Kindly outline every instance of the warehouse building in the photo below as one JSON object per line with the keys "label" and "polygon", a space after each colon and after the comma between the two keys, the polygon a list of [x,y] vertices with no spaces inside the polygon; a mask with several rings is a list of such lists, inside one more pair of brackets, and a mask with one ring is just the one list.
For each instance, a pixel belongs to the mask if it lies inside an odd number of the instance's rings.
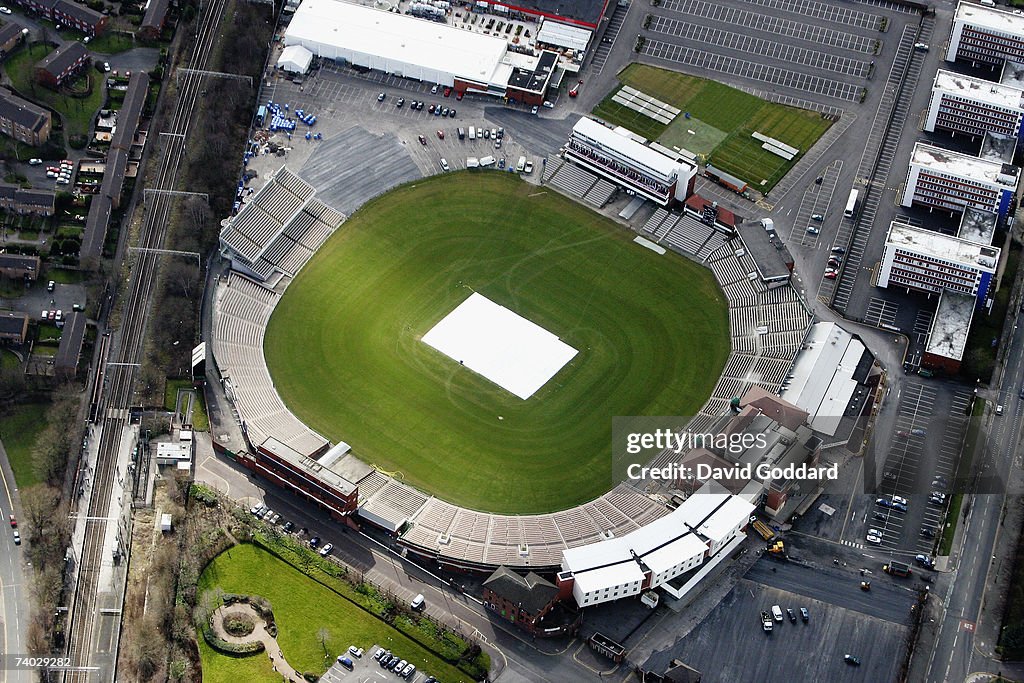
{"label": "warehouse building", "polygon": [[1000,249],[898,222],[893,220],[887,235],[877,284],[881,287],[892,287],[932,294],[949,291],[974,298],[977,307],[983,307],[1000,258]]}
{"label": "warehouse building", "polygon": [[960,2],[956,11],[945,56],[946,61],[964,61],[976,65],[989,65],[993,68],[1002,67],[1004,60],[1024,61],[1024,16],[1005,10],[992,8],[969,2]]}
{"label": "warehouse building", "polygon": [[990,133],[1017,138],[1021,132],[1021,120],[1024,115],[1024,92],[1019,88],[939,69],[933,83],[931,98],[925,122],[924,129],[929,132],[941,130],[978,137]]}
{"label": "warehouse building", "polygon": [[696,164],[681,158],[673,158],[646,145],[624,128],[613,129],[587,117],[582,117],[574,126],[564,152],[565,158],[605,178],[637,195],[653,201],[661,207],[683,202],[693,193],[697,171]]}
{"label": "warehouse building", "polygon": [[[545,62],[534,56],[509,51],[506,39],[458,29],[449,25],[336,0],[304,0],[292,18],[284,37],[285,46],[300,45],[319,57],[452,88],[457,91],[512,98],[535,104],[542,103],[553,70],[554,52]],[[543,83],[536,83],[531,74],[541,73]]]}
{"label": "warehouse building", "polygon": [[905,207],[916,205],[953,212],[961,212],[967,207],[993,212],[1004,218],[1010,210],[1018,181],[1019,169],[1008,164],[988,161],[919,142],[915,146],[912,154],[908,176],[901,203]]}

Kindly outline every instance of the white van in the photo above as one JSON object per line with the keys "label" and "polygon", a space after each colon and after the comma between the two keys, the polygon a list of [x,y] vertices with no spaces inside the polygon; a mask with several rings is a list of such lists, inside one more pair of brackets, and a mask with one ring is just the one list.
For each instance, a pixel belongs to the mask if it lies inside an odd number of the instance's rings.
{"label": "white van", "polygon": [[517,163],[516,170],[521,173],[524,171],[526,162],[526,156],[520,156]]}
{"label": "white van", "polygon": [[470,126],[469,129],[469,139],[471,140],[475,140],[476,136],[476,130],[474,126]]}
{"label": "white van", "polygon": [[992,0],[980,0],[980,4],[987,7],[995,7],[996,3]]}
{"label": "white van", "polygon": [[775,604],[772,608],[772,614],[776,622],[783,622],[783,613],[781,607]]}
{"label": "white van", "polygon": [[489,155],[479,159],[479,166],[484,167],[495,165],[496,161],[494,157]]}
{"label": "white van", "polygon": [[410,604],[410,609],[417,611],[424,609],[425,605],[425,599],[422,594],[418,594],[412,601]]}
{"label": "white van", "polygon": [[442,158],[440,160],[440,166],[442,170],[442,171],[446,172],[450,171],[450,167],[446,159]]}

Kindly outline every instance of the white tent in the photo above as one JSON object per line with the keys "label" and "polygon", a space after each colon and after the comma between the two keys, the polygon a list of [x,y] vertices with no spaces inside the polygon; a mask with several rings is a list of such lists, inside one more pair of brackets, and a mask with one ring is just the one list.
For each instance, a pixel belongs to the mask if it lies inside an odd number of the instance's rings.
{"label": "white tent", "polygon": [[294,73],[305,74],[308,70],[314,54],[306,48],[300,45],[293,45],[284,48],[277,63],[278,68]]}

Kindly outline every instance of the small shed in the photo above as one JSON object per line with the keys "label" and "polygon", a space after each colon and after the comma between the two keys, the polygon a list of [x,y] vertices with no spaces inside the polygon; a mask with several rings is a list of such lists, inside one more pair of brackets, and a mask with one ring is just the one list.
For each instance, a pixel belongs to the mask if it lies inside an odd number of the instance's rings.
{"label": "small shed", "polygon": [[285,71],[292,73],[304,74],[308,71],[313,58],[313,53],[308,49],[300,45],[293,45],[284,48],[277,62],[277,67]]}

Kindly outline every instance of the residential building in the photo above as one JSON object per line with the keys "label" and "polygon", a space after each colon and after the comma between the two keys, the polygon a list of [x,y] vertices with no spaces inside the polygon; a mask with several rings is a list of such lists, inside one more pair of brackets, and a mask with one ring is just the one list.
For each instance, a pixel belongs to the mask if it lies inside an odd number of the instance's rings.
{"label": "residential building", "polygon": [[0,183],[0,209],[13,213],[52,216],[55,211],[55,194],[53,190],[33,189],[24,189],[18,185],[7,183]]}
{"label": "residential building", "polygon": [[1000,249],[898,222],[893,220],[887,235],[877,285],[881,287],[894,287],[937,295],[947,291],[973,297],[978,308],[984,306],[1000,257]]}
{"label": "residential building", "polygon": [[1024,92],[1019,88],[939,69],[933,83],[931,98],[923,129],[930,132],[941,130],[978,137],[990,133],[1017,138],[1021,133],[1021,120],[1024,115]]}
{"label": "residential building", "polygon": [[910,162],[908,176],[901,203],[906,208],[914,204],[951,212],[961,212],[967,207],[993,212],[1002,217],[1006,216],[1011,208],[1019,177],[1019,168],[1007,164],[990,161],[933,146],[919,141],[914,147]]}
{"label": "residential building", "polygon": [[51,115],[49,111],[39,107],[15,95],[7,89],[0,88],[0,132],[19,141],[32,146],[40,146],[48,140],[51,128]]}
{"label": "residential building", "polygon": [[27,334],[29,322],[29,317],[27,314],[15,311],[0,311],[0,341],[8,343],[20,344],[25,342]]}
{"label": "residential building", "polygon": [[159,38],[163,30],[170,5],[170,0],[148,0],[142,22],[139,29],[139,36],[148,40],[155,40]]}
{"label": "residential building", "polygon": [[40,273],[41,263],[40,257],[36,255],[27,255],[8,253],[0,253],[0,275],[7,278],[16,279],[25,279],[34,280],[38,279]]}
{"label": "residential building", "polygon": [[945,56],[946,61],[964,61],[976,65],[988,65],[993,68],[1002,67],[1004,60],[1024,61],[1024,17],[1008,10],[992,8],[971,2],[961,1],[957,7]]}
{"label": "residential building", "polygon": [[70,0],[56,0],[51,4],[50,17],[55,23],[76,29],[90,36],[100,35],[106,28],[108,21],[107,16],[84,5]]}
{"label": "residential building", "polygon": [[82,43],[75,41],[69,41],[60,46],[48,55],[36,65],[35,70],[37,81],[51,88],[57,88],[76,75],[87,66],[89,59],[89,52]]}
{"label": "residential building", "polygon": [[75,377],[77,372],[86,332],[87,320],[85,312],[74,311],[69,315],[62,331],[61,337],[57,352],[54,358],[54,370],[57,375],[67,378]]}
{"label": "residential building", "polygon": [[684,202],[693,192],[697,170],[697,165],[682,158],[674,158],[654,149],[625,128],[611,128],[593,119],[582,117],[573,127],[568,144],[564,148],[565,158],[607,179],[631,193],[647,198],[661,206]]}
{"label": "residential building", "polygon": [[9,21],[0,27],[0,58],[4,57],[23,42],[27,29],[22,25],[13,21]]}

